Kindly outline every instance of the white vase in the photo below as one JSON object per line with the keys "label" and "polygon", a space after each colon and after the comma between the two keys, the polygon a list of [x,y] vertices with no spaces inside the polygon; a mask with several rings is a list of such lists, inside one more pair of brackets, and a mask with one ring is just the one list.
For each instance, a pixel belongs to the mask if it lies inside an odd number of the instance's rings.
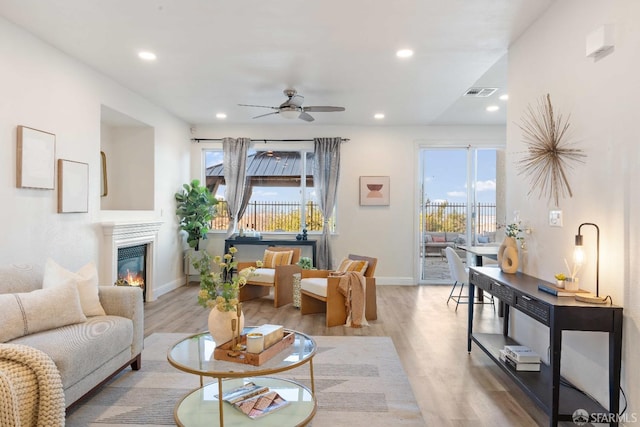
{"label": "white vase", "polygon": [[515,273],[518,268],[518,248],[516,240],[514,237],[505,237],[505,238],[500,247],[498,253],[498,263],[502,271],[506,273]]}
{"label": "white vase", "polygon": [[[216,346],[219,346],[229,341],[233,338],[232,319],[237,319],[237,314],[235,310],[229,311],[221,311],[214,307],[211,310],[208,319],[208,328],[211,335],[215,342]],[[240,319],[240,324],[239,329],[241,333],[244,326],[244,314],[241,310]],[[236,332],[239,330],[236,327]]]}

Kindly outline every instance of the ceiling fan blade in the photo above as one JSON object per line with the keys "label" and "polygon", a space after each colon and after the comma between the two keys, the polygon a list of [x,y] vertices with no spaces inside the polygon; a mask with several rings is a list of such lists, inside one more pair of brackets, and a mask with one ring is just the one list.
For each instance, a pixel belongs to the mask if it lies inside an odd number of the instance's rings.
{"label": "ceiling fan blade", "polygon": [[279,111],[274,112],[268,113],[253,117],[253,119],[255,119],[271,115],[278,114],[279,114]]}
{"label": "ceiling fan blade", "polygon": [[305,121],[310,122],[314,121],[314,118],[310,115],[304,111],[300,113],[301,114],[297,117]]}
{"label": "ceiling fan blade", "polygon": [[304,97],[300,95],[295,95],[288,101],[289,105],[293,105],[297,107],[301,107],[303,103],[304,99]]}
{"label": "ceiling fan blade", "polygon": [[237,104],[240,106],[254,107],[265,108],[274,109],[278,109],[277,107],[267,106],[258,105],[242,104]]}
{"label": "ceiling fan blade", "polygon": [[345,111],[345,107],[325,106],[308,106],[306,107],[302,107],[304,112],[308,111],[313,112],[334,112]]}

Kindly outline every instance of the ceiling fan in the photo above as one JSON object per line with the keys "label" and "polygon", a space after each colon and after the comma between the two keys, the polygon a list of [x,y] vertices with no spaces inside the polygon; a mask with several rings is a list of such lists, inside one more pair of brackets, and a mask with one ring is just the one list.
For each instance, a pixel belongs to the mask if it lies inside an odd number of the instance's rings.
{"label": "ceiling fan", "polygon": [[302,106],[304,100],[303,96],[297,94],[296,89],[286,89],[282,92],[287,96],[287,100],[277,107],[269,106],[242,104],[237,104],[243,106],[265,108],[276,110],[276,111],[260,115],[253,117],[254,119],[270,115],[279,114],[284,117],[289,119],[298,118],[308,122],[314,121],[314,118],[307,112],[332,112],[345,111],[345,107],[327,106]]}

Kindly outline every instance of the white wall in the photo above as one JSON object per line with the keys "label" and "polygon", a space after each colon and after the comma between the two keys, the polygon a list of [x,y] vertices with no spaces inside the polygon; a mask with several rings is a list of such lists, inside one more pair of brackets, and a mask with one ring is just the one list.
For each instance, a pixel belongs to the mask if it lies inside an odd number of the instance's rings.
{"label": "white wall", "polygon": [[[372,256],[378,258],[376,276],[378,284],[417,284],[417,251],[416,230],[419,199],[416,194],[417,176],[417,147],[447,144],[466,146],[471,143],[495,147],[503,145],[505,128],[501,126],[476,127],[472,126],[444,127],[396,127],[374,126],[367,127],[329,126],[303,123],[299,125],[259,125],[244,127],[198,125],[197,138],[248,137],[255,139],[309,139],[315,137],[339,136],[350,140],[341,146],[341,168],[337,207],[338,230],[332,238],[334,263],[350,253]],[[390,206],[359,206],[359,176],[390,176]],[[191,152],[193,157],[192,172],[194,177],[202,177],[201,150],[214,144],[194,143]],[[223,253],[223,237],[218,234],[212,234],[207,247],[216,253]]]}
{"label": "white wall", "polygon": [[[640,343],[638,330],[639,294],[638,240],[640,203],[636,184],[640,180],[638,143],[640,114],[637,105],[640,94],[639,68],[640,28],[636,23],[640,13],[640,2],[632,0],[564,0],[556,2],[509,50],[509,105],[507,135],[507,211],[519,210],[521,218],[529,222],[535,231],[528,239],[525,273],[552,281],[554,273],[565,271],[563,258],[571,259],[574,237],[581,222],[593,222],[599,225],[601,234],[600,294],[611,295],[615,304],[624,307],[623,387],[629,401],[629,413],[640,411],[640,363],[635,350]],[[571,138],[587,155],[585,164],[578,164],[568,173],[574,196],[559,202],[564,214],[564,226],[558,229],[547,226],[550,203],[527,194],[530,188],[528,180],[518,174],[517,162],[525,149],[519,124],[529,103],[534,105],[545,93],[550,93],[555,113],[570,116]],[[564,337],[563,373],[607,406],[607,339],[605,334],[566,333]],[[585,57],[585,37],[604,24],[615,25],[615,51],[598,60]],[[518,339],[535,346],[543,354],[547,354],[548,330],[518,316],[514,325]],[[589,264],[581,270],[581,287],[595,291],[594,250],[596,236],[594,227],[583,227],[584,243],[592,250]]]}
{"label": "white wall", "polygon": [[[76,269],[90,261],[99,265],[99,250],[102,240],[101,221],[161,218],[165,221],[159,233],[156,278],[157,285],[167,289],[182,282],[181,251],[177,235],[174,194],[189,177],[189,126],[141,97],[0,18],[0,157],[0,199],[4,205],[0,212],[0,264],[21,263],[43,264],[48,256],[71,269]],[[100,212],[100,113],[102,104],[152,126],[155,134],[155,163],[152,171],[155,181],[153,210]],[[89,213],[57,214],[57,190],[16,189],[16,128],[19,124],[47,131],[56,134],[56,157],[88,163],[90,178]]]}

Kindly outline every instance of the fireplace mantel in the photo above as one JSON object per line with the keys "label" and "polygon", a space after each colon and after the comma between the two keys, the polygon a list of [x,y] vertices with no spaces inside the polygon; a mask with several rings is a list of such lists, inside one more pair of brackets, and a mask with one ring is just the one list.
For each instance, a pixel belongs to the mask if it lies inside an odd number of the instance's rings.
{"label": "fireplace mantel", "polygon": [[113,221],[101,223],[104,238],[104,242],[101,260],[101,277],[107,281],[106,283],[114,283],[117,278],[117,258],[118,248],[144,244],[148,245],[146,272],[147,270],[146,285],[146,300],[151,301],[155,300],[154,289],[154,282],[156,262],[155,257],[158,232],[164,221],[158,220],[141,220],[139,221]]}

